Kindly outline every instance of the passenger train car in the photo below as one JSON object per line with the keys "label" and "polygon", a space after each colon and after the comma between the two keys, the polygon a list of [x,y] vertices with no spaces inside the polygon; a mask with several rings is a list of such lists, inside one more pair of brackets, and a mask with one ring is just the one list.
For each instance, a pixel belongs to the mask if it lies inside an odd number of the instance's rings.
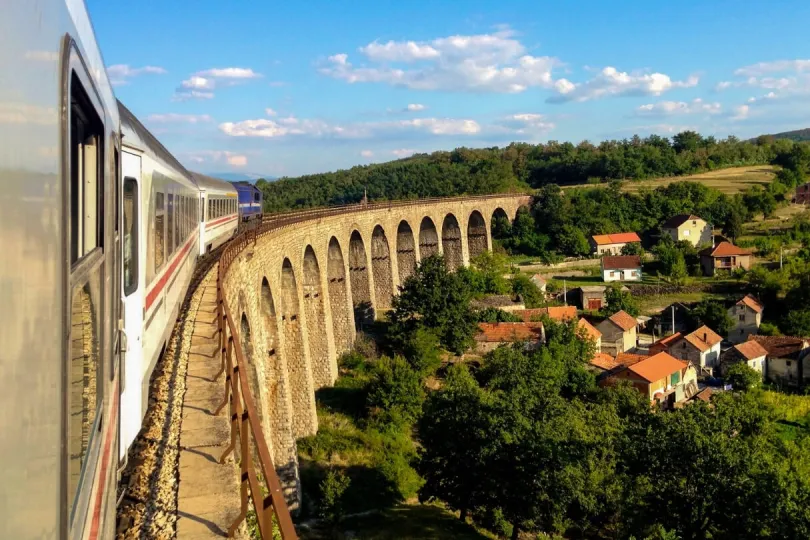
{"label": "passenger train car", "polygon": [[115,532],[116,481],[147,409],[149,379],[173,328],[199,256],[226,242],[238,228],[237,190],[230,183],[187,171],[114,95],[83,0],[41,0],[37,2],[5,2],[0,20],[0,64],[9,75],[0,86],[0,277],[0,348],[0,411],[3,434],[0,444],[0,539],[42,538],[77,539],[112,538]]}
{"label": "passenger train car", "polygon": [[263,196],[262,191],[252,184],[248,182],[232,182],[238,194],[239,202],[239,216],[241,222],[247,222],[255,220],[261,220],[262,216]]}
{"label": "passenger train car", "polygon": [[238,226],[238,206],[237,193],[232,184],[226,181],[197,173],[191,173],[200,191],[200,207],[203,217],[200,224],[199,245],[199,254],[203,255],[220,246],[233,236]]}

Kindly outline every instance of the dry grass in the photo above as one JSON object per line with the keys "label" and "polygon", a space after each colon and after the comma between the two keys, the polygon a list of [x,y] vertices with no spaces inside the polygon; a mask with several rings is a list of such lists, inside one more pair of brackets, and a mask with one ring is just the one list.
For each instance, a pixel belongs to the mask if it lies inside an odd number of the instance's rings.
{"label": "dry grass", "polygon": [[[637,181],[628,180],[624,184],[622,190],[626,192],[637,192],[643,187],[654,188],[667,185],[674,182],[687,181],[700,182],[707,186],[718,190],[723,193],[731,195],[742,192],[753,186],[767,186],[774,178],[775,167],[767,165],[760,165],[756,166],[726,168],[694,175],[670,177]],[[595,184],[571,186],[565,188],[598,187],[606,187],[606,184]]]}

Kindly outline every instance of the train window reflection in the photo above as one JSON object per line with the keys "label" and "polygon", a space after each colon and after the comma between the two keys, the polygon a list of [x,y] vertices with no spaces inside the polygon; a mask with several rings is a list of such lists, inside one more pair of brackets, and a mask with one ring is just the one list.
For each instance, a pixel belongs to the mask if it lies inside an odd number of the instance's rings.
{"label": "train window reflection", "polygon": [[100,311],[103,305],[102,286],[103,264],[95,269],[86,284],[75,288],[72,296],[68,377],[68,423],[67,427],[68,493],[69,501],[73,501],[79,489],[89,449],[96,431],[95,426],[103,392],[103,380],[100,375],[101,330],[103,321]]}
{"label": "train window reflection", "polygon": [[163,265],[165,257],[165,250],[164,205],[164,194],[156,191],[155,198],[155,207],[154,238],[153,242],[155,253],[154,259],[155,263],[155,272]]}
{"label": "train window reflection", "polygon": [[132,178],[127,177],[124,181],[123,190],[123,206],[124,218],[123,227],[124,231],[123,240],[123,252],[124,294],[128,296],[137,290],[138,284],[137,278],[138,274],[138,205],[137,182]]}
{"label": "train window reflection", "polygon": [[176,222],[174,208],[174,196],[170,192],[167,196],[167,218],[166,216],[168,233],[167,254],[173,253],[175,248],[176,226]]}

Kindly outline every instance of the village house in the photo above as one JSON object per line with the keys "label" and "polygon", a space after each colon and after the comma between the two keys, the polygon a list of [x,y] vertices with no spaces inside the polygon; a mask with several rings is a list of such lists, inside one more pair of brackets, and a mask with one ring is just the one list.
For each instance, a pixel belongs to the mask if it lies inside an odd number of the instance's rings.
{"label": "village house", "polygon": [[595,286],[583,286],[579,287],[579,299],[580,307],[584,310],[588,310],[595,311],[601,309],[605,302],[605,298],[606,286],[597,285]]}
{"label": "village house", "polygon": [[797,204],[810,205],[810,182],[796,187],[796,193],[793,201]]}
{"label": "village house", "polygon": [[656,334],[662,336],[679,332],[686,332],[690,325],[690,307],[680,302],[676,302],[666,307],[658,314],[653,317],[654,321],[654,327]]}
{"label": "village house", "polygon": [[530,279],[541,292],[545,293],[547,290],[547,280],[540,274],[534,274]]}
{"label": "village house", "polygon": [[728,272],[738,268],[749,269],[751,265],[752,253],[748,250],[738,247],[727,241],[723,241],[712,247],[706,248],[700,252],[700,257],[701,265],[704,275],[709,276],[713,276],[719,272]]}
{"label": "village house", "polygon": [[627,232],[623,233],[619,233],[599,235],[592,236],[590,241],[592,252],[598,256],[607,255],[620,255],[623,247],[629,243],[639,243],[642,241],[635,232]]}
{"label": "village house", "polygon": [[701,368],[712,369],[719,365],[719,361],[722,337],[708,327],[703,325],[695,331],[685,335],[670,343],[668,349],[669,354],[679,359],[688,361]]}
{"label": "village house", "polygon": [[642,281],[642,265],[640,256],[620,256],[607,255],[601,258],[601,269],[604,282],[623,281]]}
{"label": "village house", "polygon": [[601,322],[595,327],[602,333],[601,351],[615,356],[636,347],[637,341],[637,322],[635,318],[623,311],[619,311]]}
{"label": "village house", "polygon": [[595,355],[588,365],[588,369],[595,373],[597,377],[597,381],[601,383],[604,380],[624,368],[648,358],[648,355],[643,355],[627,353],[621,353],[615,357],[608,354],[599,352]]}
{"label": "village house", "polygon": [[675,241],[686,241],[695,246],[712,243],[712,228],[707,222],[698,216],[694,215],[681,214],[674,216],[665,222],[662,227],[662,232],[670,237]]}
{"label": "village house", "polygon": [[517,310],[513,312],[516,316],[520,317],[524,322],[539,321],[545,316],[557,322],[561,322],[576,318],[578,309],[574,306],[551,306],[551,307]]}
{"label": "village house", "polygon": [[586,337],[591,339],[594,343],[596,353],[601,353],[601,345],[602,333],[585,319],[584,318],[580,318],[577,324],[578,328]]}
{"label": "village house", "polygon": [[756,371],[764,378],[766,371],[766,360],[767,352],[765,348],[756,341],[752,340],[737,344],[727,350],[721,354],[720,364],[721,368],[721,374],[726,375],[728,368],[735,364],[743,362]]}
{"label": "village house", "polygon": [[[633,387],[645,396],[651,401],[657,401],[670,405],[688,398],[684,390],[685,385],[694,386],[693,395],[697,393],[696,372],[688,363],[677,359],[665,352],[662,352],[632,364],[612,374],[607,380],[611,383],[622,381],[629,381]],[[680,387],[680,392],[676,391]]]}
{"label": "village house", "polygon": [[470,302],[470,306],[474,309],[481,310],[491,308],[496,308],[508,312],[526,310],[523,298],[519,294],[518,296],[504,295],[489,295],[479,299],[475,299]]}
{"label": "village house", "polygon": [[665,337],[658,340],[649,346],[648,350],[651,355],[656,354],[660,352],[668,352],[671,345],[679,340],[683,335],[681,332],[675,332],[677,333]]}
{"label": "village house", "polygon": [[526,348],[530,350],[539,347],[545,340],[544,328],[542,322],[501,322],[499,323],[479,323],[479,333],[475,336],[476,346],[476,352],[483,354],[491,351],[504,344],[520,342],[526,342]]}
{"label": "village house", "polygon": [[747,341],[749,335],[757,335],[762,317],[763,307],[752,295],[747,295],[728,310],[728,314],[735,322],[735,326],[729,331],[728,340],[733,343],[741,343]]}
{"label": "village house", "polygon": [[752,335],[747,339],[758,342],[767,352],[767,357],[765,377],[771,381],[789,386],[803,388],[810,379],[810,338],[805,338],[785,336],[770,336]]}

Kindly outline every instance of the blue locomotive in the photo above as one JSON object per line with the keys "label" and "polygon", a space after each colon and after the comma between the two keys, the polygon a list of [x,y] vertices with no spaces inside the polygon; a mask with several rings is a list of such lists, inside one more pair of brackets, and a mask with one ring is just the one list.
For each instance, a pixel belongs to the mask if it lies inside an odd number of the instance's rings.
{"label": "blue locomotive", "polygon": [[244,181],[232,182],[238,194],[239,217],[241,222],[246,222],[254,220],[261,220],[263,211],[262,209],[263,203],[263,198],[262,191],[252,184]]}

